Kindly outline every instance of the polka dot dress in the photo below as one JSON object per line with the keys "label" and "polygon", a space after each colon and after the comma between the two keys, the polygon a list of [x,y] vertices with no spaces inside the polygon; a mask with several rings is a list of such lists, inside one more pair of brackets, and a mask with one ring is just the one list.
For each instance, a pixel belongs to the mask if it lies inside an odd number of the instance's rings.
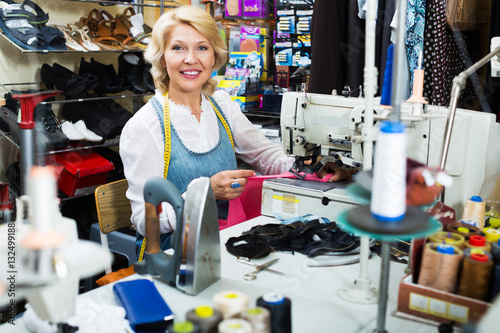
{"label": "polka dot dress", "polygon": [[449,89],[446,85],[446,78],[444,73],[446,73],[447,63],[446,51],[447,47],[446,28],[446,0],[429,0],[427,8],[427,15],[424,39],[424,49],[423,64],[425,73],[424,84],[424,90],[423,94],[428,100],[430,104],[435,105],[444,106],[448,104]]}
{"label": "polka dot dress", "polygon": [[[480,59],[480,36],[479,31],[466,31],[454,32],[447,26],[446,19],[446,0],[429,0],[427,8],[426,26],[424,36],[424,55],[423,64],[425,73],[423,94],[432,105],[449,106],[453,78],[476,62]],[[467,82],[466,88],[462,91],[458,106],[466,108],[472,108],[478,101],[474,87],[480,87],[477,77],[471,77]]]}

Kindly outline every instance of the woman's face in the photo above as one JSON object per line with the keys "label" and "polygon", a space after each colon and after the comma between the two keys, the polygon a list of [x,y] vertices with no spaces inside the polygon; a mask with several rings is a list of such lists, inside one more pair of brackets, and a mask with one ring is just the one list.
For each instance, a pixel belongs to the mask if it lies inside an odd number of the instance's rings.
{"label": "woman's face", "polygon": [[171,92],[185,93],[194,92],[201,92],[202,85],[211,77],[212,67],[215,63],[215,52],[209,40],[201,34],[194,28],[185,24],[178,24],[171,32],[169,37],[166,42],[163,60],[170,78],[168,90]]}

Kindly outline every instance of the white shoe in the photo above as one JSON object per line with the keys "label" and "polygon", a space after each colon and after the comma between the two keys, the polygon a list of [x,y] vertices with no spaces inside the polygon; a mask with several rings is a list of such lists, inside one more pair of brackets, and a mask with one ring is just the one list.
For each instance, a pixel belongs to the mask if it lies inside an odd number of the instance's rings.
{"label": "white shoe", "polygon": [[83,120],[80,120],[74,124],[74,126],[78,132],[80,132],[83,136],[84,134],[85,139],[92,142],[99,142],[103,140],[103,138],[88,129],[87,128]]}
{"label": "white shoe", "polygon": [[77,141],[84,140],[85,136],[76,129],[73,123],[69,121],[66,121],[62,123],[61,128],[63,133],[72,141]]}

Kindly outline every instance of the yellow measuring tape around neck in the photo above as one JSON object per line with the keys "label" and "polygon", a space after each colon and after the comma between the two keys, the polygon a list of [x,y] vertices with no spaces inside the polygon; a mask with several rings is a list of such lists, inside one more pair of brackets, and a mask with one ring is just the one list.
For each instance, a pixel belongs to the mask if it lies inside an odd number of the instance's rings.
{"label": "yellow measuring tape around neck", "polygon": [[[170,160],[171,144],[171,140],[170,113],[169,106],[168,91],[164,95],[163,107],[164,133],[165,140],[164,159],[164,171],[163,173],[164,179],[167,179],[169,164]],[[138,262],[143,260],[146,244],[146,240],[144,237],[141,247]]]}
{"label": "yellow measuring tape around neck", "polygon": [[208,99],[212,105],[213,108],[224,127],[227,133],[231,143],[233,149],[234,151],[234,142],[233,137],[228,124],[227,123],[225,119],[221,114],[218,109],[219,108],[215,106],[211,98],[208,98]]}

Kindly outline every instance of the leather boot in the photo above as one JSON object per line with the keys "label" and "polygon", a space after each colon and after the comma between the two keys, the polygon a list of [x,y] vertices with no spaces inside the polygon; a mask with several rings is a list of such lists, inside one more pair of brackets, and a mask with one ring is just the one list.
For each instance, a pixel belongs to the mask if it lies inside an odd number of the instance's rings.
{"label": "leather boot", "polygon": [[121,53],[118,59],[119,65],[118,76],[126,82],[130,83],[130,87],[129,90],[137,94],[144,94],[148,92],[148,89],[144,85],[144,63],[142,60],[142,56],[134,53]]}

